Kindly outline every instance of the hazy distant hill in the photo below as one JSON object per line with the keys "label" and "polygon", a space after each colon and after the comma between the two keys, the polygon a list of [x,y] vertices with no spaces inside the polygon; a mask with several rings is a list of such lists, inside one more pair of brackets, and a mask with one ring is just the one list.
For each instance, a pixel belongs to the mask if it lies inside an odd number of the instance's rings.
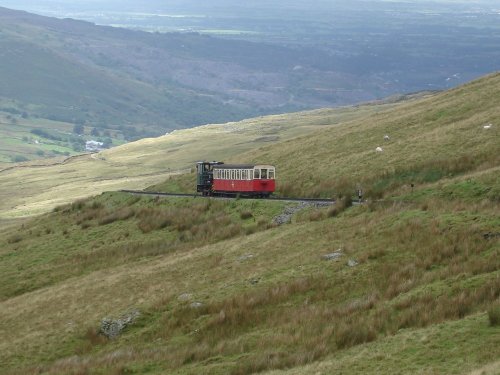
{"label": "hazy distant hill", "polygon": [[[168,82],[159,82],[154,78],[149,80],[143,79],[133,72],[133,59],[129,59],[131,47],[141,57],[152,55],[155,48],[148,45],[148,34],[94,26],[88,23],[68,20],[58,20],[0,9],[0,83],[0,97],[16,100],[21,109],[30,115],[68,122],[84,122],[94,125],[113,128],[126,125],[143,125],[148,128],[140,134],[160,134],[166,129],[185,127],[212,121],[220,121],[244,117],[253,112],[248,106],[222,105],[221,100]],[[165,62],[160,56],[154,56],[155,63],[160,65]],[[142,68],[138,67],[136,71],[141,72]]]}
{"label": "hazy distant hill", "polygon": [[121,129],[128,139],[163,133],[167,129],[240,119],[268,113],[281,113],[305,109],[353,104],[394,94],[448,88],[498,69],[500,32],[497,13],[492,5],[442,2],[422,3],[363,1],[318,1],[312,8],[303,1],[234,3],[223,0],[201,6],[197,3],[174,1],[140,3],[111,1],[102,6],[98,2],[38,1],[0,2],[61,18],[70,16],[104,24],[156,31],[183,31],[178,33],[140,32],[67,19],[51,18],[0,8],[0,44],[2,55],[0,61],[0,109],[18,112],[65,122]]}
{"label": "hazy distant hill", "polygon": [[[29,115],[70,122],[82,122],[98,127],[139,126],[139,135],[163,133],[166,129],[194,126],[198,124],[240,119],[248,116],[294,109],[342,104],[320,90],[303,90],[304,81],[321,86],[320,82],[330,74],[314,67],[313,61],[321,60],[321,53],[241,41],[231,41],[195,34],[156,34],[94,25],[90,23],[66,19],[61,20],[0,8],[0,82],[0,98],[16,100],[19,107]],[[348,100],[371,100],[372,95],[361,92]]]}

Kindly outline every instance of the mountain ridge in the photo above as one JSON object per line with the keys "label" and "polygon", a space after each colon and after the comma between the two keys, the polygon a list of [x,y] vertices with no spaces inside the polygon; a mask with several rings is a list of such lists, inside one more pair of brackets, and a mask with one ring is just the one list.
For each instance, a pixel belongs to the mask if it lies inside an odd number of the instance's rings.
{"label": "mountain ridge", "polygon": [[[0,96],[19,100],[28,114],[72,122],[83,121],[94,126],[116,128],[120,122],[136,126],[147,135],[158,135],[165,130],[243,118],[276,111],[282,112],[289,108],[303,108],[310,104],[303,102],[289,103],[289,94],[272,86],[292,86],[290,70],[305,58],[292,49],[249,42],[224,40],[195,34],[155,34],[96,25],[83,21],[51,18],[0,8],[0,25],[4,36],[2,49],[8,53],[2,60],[2,70],[10,70],[0,78],[5,82],[0,91]],[[329,101],[318,101],[325,106]],[[145,123],[152,131],[140,125]]]}

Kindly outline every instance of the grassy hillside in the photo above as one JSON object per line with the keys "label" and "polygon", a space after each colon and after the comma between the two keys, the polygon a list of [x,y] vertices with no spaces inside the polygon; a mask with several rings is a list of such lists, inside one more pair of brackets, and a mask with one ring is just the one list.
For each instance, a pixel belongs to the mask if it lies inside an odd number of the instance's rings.
{"label": "grassy hillside", "polygon": [[[239,155],[226,161],[231,162],[250,162],[272,163],[277,166],[279,194],[286,196],[312,196],[335,197],[353,193],[360,187],[367,197],[376,198],[398,194],[409,194],[411,184],[417,187],[446,178],[463,175],[468,172],[486,170],[500,166],[500,110],[497,103],[500,99],[500,74],[494,74],[452,90],[427,96],[415,101],[402,102],[398,105],[365,117],[343,121],[340,127],[328,127],[315,133]],[[176,186],[186,191],[191,188],[192,176],[185,176],[174,183],[170,182],[156,186],[159,190],[170,190]],[[476,188],[489,197],[497,200],[500,192],[495,189],[496,181],[494,177]],[[329,113],[324,113],[323,122],[330,123]],[[383,148],[381,152],[375,151],[379,147]],[[385,135],[389,136],[390,140],[384,140]]]}
{"label": "grassy hillside", "polygon": [[[32,169],[29,164],[0,170],[0,194],[10,199],[0,200],[0,220],[18,217],[24,217],[49,211],[58,205],[105,191],[127,188],[141,189],[164,180],[170,175],[188,171],[199,160],[226,160],[239,154],[267,144],[273,144],[315,131],[328,126],[336,126],[347,119],[364,118],[395,104],[387,104],[379,106],[369,105],[356,108],[349,107],[332,110],[325,110],[285,115],[278,115],[253,119],[240,122],[205,126],[192,129],[180,130],[159,138],[142,140],[111,149],[92,156],[88,155],[79,156],[63,161],[32,162],[38,166]],[[187,183],[192,186],[192,180]]]}
{"label": "grassy hillside", "polygon": [[[500,368],[500,219],[497,109],[493,104],[500,91],[499,75],[493,75],[453,91],[402,104],[368,116],[344,113],[344,121],[336,124],[335,112],[323,111],[295,115],[311,129],[326,123],[332,126],[258,150],[249,141],[248,153],[232,157],[238,150],[221,151],[232,138],[223,129],[242,130],[246,123],[201,128],[197,136],[216,129],[224,136],[221,147],[206,144],[212,155],[236,161],[251,157],[258,161],[277,162],[282,190],[300,194],[331,195],[330,187],[319,182],[309,188],[308,173],[319,173],[328,181],[338,173],[345,183],[334,186],[333,194],[345,193],[358,178],[372,197],[385,197],[350,208],[347,201],[329,208],[307,208],[295,214],[290,224],[275,226],[271,220],[290,205],[271,201],[141,198],[121,193],[109,193],[57,207],[50,213],[0,231],[0,357],[0,371],[7,374],[249,374],[253,373],[284,374],[318,373],[389,374],[497,374]],[[109,339],[98,333],[103,318],[119,318],[125,315],[137,317],[117,338]],[[99,155],[123,167],[133,159],[118,148]],[[195,136],[191,133],[173,133],[178,148],[199,147],[200,143],[179,136]],[[141,147],[150,154],[159,147],[153,139]],[[289,136],[302,134],[303,128],[283,126]],[[390,135],[382,153],[374,152],[386,133]],[[136,160],[150,169],[155,162],[147,158]],[[237,132],[239,137],[256,138],[256,133]],[[463,106],[478,97],[474,110]],[[365,162],[353,169],[355,157]],[[386,184],[386,189],[376,190],[377,183]],[[139,145],[123,145],[128,152]],[[181,188],[185,177],[174,182]],[[409,181],[415,181],[413,192],[408,186]],[[484,130],[483,122],[494,124]],[[336,253],[336,259],[324,257]]]}
{"label": "grassy hillside", "polygon": [[[348,369],[354,373],[413,373],[417,371],[440,373],[465,373],[498,360],[499,326],[490,326],[488,314],[499,294],[499,238],[484,239],[483,234],[494,232],[499,227],[498,206],[476,200],[465,205],[459,200],[415,204],[357,207],[337,216],[324,212],[303,212],[292,224],[276,228],[269,226],[271,217],[280,211],[280,206],[269,202],[211,202],[196,200],[139,199],[122,194],[105,195],[91,201],[77,203],[9,232],[2,244],[2,324],[2,364],[5,373],[93,374],[122,373],[243,374],[270,369],[291,368],[322,360],[316,367],[327,373],[332,369]],[[109,341],[97,334],[101,318],[119,316],[137,308],[142,315],[120,338]],[[338,262],[322,260],[323,255],[341,249],[344,254]],[[363,343],[363,352],[372,353],[361,359],[357,347]],[[353,268],[346,264],[352,259],[359,263]]]}
{"label": "grassy hillside", "polygon": [[[500,74],[495,74],[449,91],[424,98],[416,102],[405,103],[394,109],[376,114],[362,123],[355,120],[344,124],[339,129],[328,129],[309,137],[303,137],[283,144],[279,147],[267,147],[250,159],[258,161],[270,160],[277,165],[283,183],[280,188],[283,193],[294,194],[334,195],[343,191],[353,191],[358,184],[372,197],[382,196],[414,183],[416,186],[469,172],[500,166],[500,111],[497,103],[500,99]],[[248,160],[250,155],[243,155],[240,160]],[[498,196],[498,191],[489,190],[491,194]],[[389,135],[390,141],[384,141],[384,135]],[[381,147],[383,151],[377,152],[376,147]],[[488,130],[483,127],[492,124]]]}
{"label": "grassy hillside", "polygon": [[96,140],[104,143],[106,147],[116,146],[126,142],[123,135],[120,131],[103,131],[95,128],[83,126],[83,134],[79,135],[74,133],[74,124],[37,118],[30,118],[21,112],[11,107],[11,112],[0,112],[0,169],[12,167],[14,162],[21,162],[31,160],[39,160],[35,163],[45,163],[40,159],[72,156],[84,152],[85,148],[85,142],[89,140]]}

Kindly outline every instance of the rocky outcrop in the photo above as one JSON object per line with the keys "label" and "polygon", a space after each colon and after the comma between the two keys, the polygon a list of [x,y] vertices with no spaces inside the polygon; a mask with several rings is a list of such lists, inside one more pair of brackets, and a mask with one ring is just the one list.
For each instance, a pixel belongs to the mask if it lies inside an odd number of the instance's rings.
{"label": "rocky outcrop", "polygon": [[100,333],[106,337],[110,339],[114,339],[118,337],[126,327],[133,323],[140,315],[140,311],[136,310],[131,311],[131,312],[124,314],[121,318],[115,319],[107,317],[103,318],[101,322]]}

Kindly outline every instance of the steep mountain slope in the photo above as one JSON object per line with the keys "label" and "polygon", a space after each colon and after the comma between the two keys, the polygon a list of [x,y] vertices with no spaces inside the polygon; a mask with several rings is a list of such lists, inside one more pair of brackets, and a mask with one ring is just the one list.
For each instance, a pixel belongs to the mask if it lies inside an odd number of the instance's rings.
{"label": "steep mountain slope", "polygon": [[[310,135],[256,150],[231,159],[249,157],[268,162],[278,146],[287,157],[275,153],[286,187],[294,192],[329,194],[329,186],[309,187],[303,173],[320,172],[328,181],[331,173],[342,172],[346,191],[352,181],[389,182],[380,194],[372,187],[371,196],[384,195],[385,199],[351,207],[347,198],[330,208],[306,208],[294,216],[290,224],[275,226],[271,220],[287,206],[273,201],[141,198],[121,193],[109,193],[60,207],[19,227],[0,230],[0,338],[0,370],[7,374],[164,374],[243,374],[260,373],[285,374],[346,372],[356,374],[397,374],[432,373],[446,374],[493,373],[499,370],[500,342],[500,246],[498,134],[495,99],[500,91],[500,75],[492,75],[453,91],[402,104],[379,113],[334,125],[331,111],[296,114],[297,121],[325,122],[333,125]],[[124,316],[133,320],[117,338],[108,339],[99,333],[103,318],[116,319]],[[346,141],[350,140],[354,151],[369,150],[351,179],[347,172],[352,163]],[[396,159],[374,159],[402,143],[407,147]],[[375,153],[373,143],[387,133],[392,138],[381,153]],[[224,141],[220,149],[210,147],[214,155],[224,155]],[[474,109],[464,105],[479,97]],[[484,129],[483,122],[491,119],[491,127]],[[467,160],[459,147],[467,147]],[[324,160],[339,161],[331,167]],[[413,191],[406,184],[416,181]],[[291,154],[295,162],[286,163]]]}
{"label": "steep mountain slope", "polygon": [[[144,82],[119,67],[126,62],[113,63],[111,53],[116,48],[121,49],[124,55],[131,47],[141,48],[140,38],[134,42],[134,32],[100,28],[88,23],[69,20],[58,20],[11,11],[0,7],[1,49],[1,76],[0,97],[19,102],[17,109],[25,112],[29,115],[70,122],[86,122],[95,126],[107,128],[121,128],[130,138],[135,134],[160,134],[166,130],[246,116],[249,111],[229,105],[225,106],[212,98],[175,85]],[[131,126],[135,131],[125,129],[126,125]],[[158,55],[157,64],[163,62]],[[193,113],[192,108],[200,110]]]}
{"label": "steep mountain slope", "polygon": [[[497,103],[500,99],[500,74],[496,73],[452,90],[427,96],[415,101],[402,102],[391,108],[363,117],[345,121],[339,126],[332,127],[275,145],[271,145],[231,158],[228,162],[271,162],[276,165],[279,176],[279,193],[288,196],[316,196],[335,197],[346,193],[351,194],[360,187],[367,197],[376,198],[409,188],[412,183],[417,186],[443,178],[462,174],[470,170],[485,169],[499,165],[500,145],[500,110]],[[187,191],[191,189],[193,176],[185,176],[176,185]],[[324,112],[322,122],[329,123],[329,112]],[[172,189],[168,185],[158,185],[159,189]],[[390,140],[383,140],[387,134]],[[383,151],[376,151],[379,146]]]}
{"label": "steep mountain slope", "polygon": [[[149,33],[109,27],[103,27],[76,20],[51,18],[0,8],[1,51],[0,68],[0,109],[11,109],[1,98],[17,101],[17,109],[29,115],[70,122],[85,122],[93,126],[120,129],[130,138],[147,135],[159,135],[170,129],[189,127],[202,124],[242,119],[261,114],[346,103],[303,87],[313,85],[321,88],[324,77],[335,73],[314,66],[315,61],[328,61],[328,56],[321,52],[240,41],[219,39],[195,34],[169,34]],[[349,100],[361,101],[376,97],[365,93]]]}
{"label": "steep mountain slope", "polygon": [[196,128],[176,131],[162,137],[134,142],[96,154],[74,157],[64,160],[27,163],[23,165],[5,168],[0,171],[0,195],[9,198],[0,200],[0,218],[24,217],[49,211],[58,205],[105,191],[127,188],[138,189],[160,182],[170,175],[188,171],[197,160],[210,159],[224,160],[244,152],[266,144],[272,144],[312,132],[326,126],[335,126],[346,119],[363,118],[394,104],[376,106],[365,106],[357,108],[344,108],[333,110],[321,110],[296,114],[278,115],[247,120],[237,123],[204,126]]}

